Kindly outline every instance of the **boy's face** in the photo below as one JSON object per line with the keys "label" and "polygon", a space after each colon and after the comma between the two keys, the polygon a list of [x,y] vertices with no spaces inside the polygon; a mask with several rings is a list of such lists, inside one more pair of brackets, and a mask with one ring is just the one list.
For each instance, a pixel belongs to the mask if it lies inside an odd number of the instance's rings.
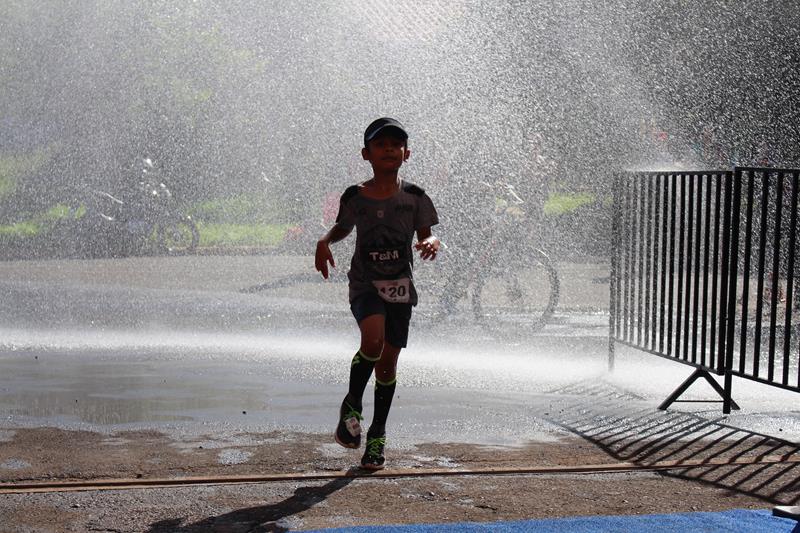
{"label": "boy's face", "polygon": [[374,170],[382,170],[387,171],[398,170],[402,165],[410,156],[410,152],[407,148],[407,141],[399,136],[395,135],[390,132],[380,134],[370,141],[368,143],[366,147],[362,149],[362,158],[370,162]]}

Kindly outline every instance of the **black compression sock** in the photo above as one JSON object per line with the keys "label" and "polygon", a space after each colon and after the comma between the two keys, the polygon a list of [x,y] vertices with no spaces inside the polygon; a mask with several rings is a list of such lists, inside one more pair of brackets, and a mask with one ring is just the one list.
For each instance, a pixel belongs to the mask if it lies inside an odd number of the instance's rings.
{"label": "black compression sock", "polygon": [[354,407],[360,407],[362,403],[362,399],[363,393],[373,371],[374,367],[380,356],[373,359],[367,358],[360,349],[352,360],[350,374],[348,395],[350,400],[355,403]]}
{"label": "black compression sock", "polygon": [[369,434],[379,436],[385,434],[385,426],[391,406],[396,387],[396,378],[387,383],[382,382],[376,379],[375,390],[375,401],[373,421],[370,427]]}

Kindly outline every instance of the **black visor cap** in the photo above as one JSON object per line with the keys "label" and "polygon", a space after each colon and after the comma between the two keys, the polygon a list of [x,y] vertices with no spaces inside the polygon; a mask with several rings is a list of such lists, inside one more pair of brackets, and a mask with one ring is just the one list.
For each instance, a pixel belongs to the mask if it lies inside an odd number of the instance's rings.
{"label": "black visor cap", "polygon": [[400,138],[404,140],[408,140],[408,134],[402,124],[395,119],[384,117],[374,121],[366,128],[364,135],[364,143],[365,145],[376,137],[381,133],[390,131],[395,134]]}

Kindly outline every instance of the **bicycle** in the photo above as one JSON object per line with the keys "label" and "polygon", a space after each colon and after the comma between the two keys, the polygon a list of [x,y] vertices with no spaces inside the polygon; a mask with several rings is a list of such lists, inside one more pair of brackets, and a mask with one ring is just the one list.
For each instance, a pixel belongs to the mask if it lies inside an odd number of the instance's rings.
{"label": "bicycle", "polygon": [[[550,321],[559,302],[560,280],[556,266],[545,251],[529,240],[514,239],[520,244],[513,252],[500,246],[502,242],[519,236],[518,228],[535,230],[536,225],[524,208],[525,202],[509,184],[501,183],[495,185],[483,184],[495,191],[496,206],[486,240],[490,244],[473,258],[459,253],[444,244],[441,254],[442,267],[433,267],[435,279],[424,279],[428,273],[419,269],[415,272],[416,285],[421,294],[415,316],[434,323],[457,320],[470,312],[473,320],[491,334],[499,338],[513,338],[539,331]],[[319,294],[321,289],[313,286],[327,284],[333,288],[347,283],[347,276],[342,271],[333,270],[327,282],[316,272],[307,272],[280,277],[258,285],[241,289],[245,294],[269,291],[279,294],[285,289],[292,290],[290,294],[307,297]],[[464,257],[457,263],[448,261],[447,257]]]}
{"label": "bicycle", "polygon": [[194,252],[199,242],[199,231],[194,221],[178,209],[168,188],[162,183],[142,182],[138,197],[123,200],[105,191],[86,187],[78,189],[79,197],[70,202],[67,214],[55,224],[51,232],[54,240],[70,247],[69,254],[84,257],[125,257],[135,255],[162,253],[177,255]]}
{"label": "bicycle", "polygon": [[[450,319],[463,313],[464,309],[459,310],[459,303],[465,302],[476,323],[497,337],[508,338],[523,336],[541,330],[551,319],[559,302],[560,282],[558,270],[546,251],[530,240],[518,238],[529,231],[536,235],[538,224],[525,209],[525,203],[510,184],[502,183],[484,185],[495,193],[496,206],[482,241],[489,244],[479,252],[470,255],[452,254],[464,258],[439,277],[444,283],[434,283],[436,295],[432,309],[427,310],[429,319],[434,322]],[[505,242],[517,242],[516,248],[512,250],[500,246]]]}

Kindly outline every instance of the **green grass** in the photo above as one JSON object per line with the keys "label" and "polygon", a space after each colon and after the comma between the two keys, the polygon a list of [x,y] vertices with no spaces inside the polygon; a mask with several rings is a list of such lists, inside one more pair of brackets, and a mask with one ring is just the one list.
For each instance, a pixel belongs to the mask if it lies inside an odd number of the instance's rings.
{"label": "green grass", "polygon": [[285,206],[275,205],[263,198],[250,195],[239,195],[234,197],[208,200],[194,205],[188,212],[196,222],[200,236],[199,247],[230,246],[245,246],[266,247],[275,246],[281,242],[291,224],[277,222],[286,219],[284,215]]}
{"label": "green grass", "polygon": [[0,235],[17,238],[34,237],[39,235],[49,230],[54,223],[64,218],[71,217],[80,218],[85,212],[85,208],[81,207],[77,212],[71,213],[68,205],[63,204],[58,204],[45,211],[36,214],[25,220],[18,221],[10,224],[0,225]]}
{"label": "green grass", "polygon": [[0,198],[4,197],[11,194],[15,189],[17,183],[11,177],[2,174],[2,169],[0,169]]}
{"label": "green grass", "polygon": [[[205,222],[201,220],[196,222],[200,236],[199,246],[203,247],[222,246],[247,246],[268,247],[277,245],[282,241],[290,224],[242,223]],[[0,225],[0,237],[8,239],[22,239],[33,238],[46,235],[56,222],[67,217],[79,218],[85,214],[85,207],[81,207],[75,212],[71,212],[68,206],[62,204],[58,204],[44,211],[33,215],[26,219],[9,224]]]}
{"label": "green grass", "polygon": [[281,242],[289,225],[285,224],[246,224],[224,223],[209,223],[197,222],[200,238],[199,247],[222,246],[274,246]]}
{"label": "green grass", "polygon": [[26,154],[8,155],[0,155],[0,199],[12,194],[18,187],[20,179],[36,171],[52,157],[53,150],[50,148],[44,148]]}
{"label": "green grass", "polygon": [[594,202],[596,198],[595,194],[587,193],[555,193],[550,195],[544,206],[544,213],[547,215],[561,215],[571,213],[583,206]]}
{"label": "green grass", "polygon": [[193,206],[187,211],[194,219],[209,223],[217,223],[226,224],[233,220],[238,224],[262,224],[275,223],[286,218],[285,205],[268,198],[250,195],[239,195],[234,197],[208,200],[199,203]]}
{"label": "green grass", "polygon": [[63,204],[58,204],[45,211],[37,214],[28,219],[16,222],[10,224],[0,225],[0,235],[17,238],[34,237],[46,231],[52,224],[61,219],[70,216],[69,207]]}
{"label": "green grass", "polygon": [[34,237],[40,233],[42,228],[41,224],[31,221],[25,221],[4,225],[0,225],[0,236],[17,238]]}

